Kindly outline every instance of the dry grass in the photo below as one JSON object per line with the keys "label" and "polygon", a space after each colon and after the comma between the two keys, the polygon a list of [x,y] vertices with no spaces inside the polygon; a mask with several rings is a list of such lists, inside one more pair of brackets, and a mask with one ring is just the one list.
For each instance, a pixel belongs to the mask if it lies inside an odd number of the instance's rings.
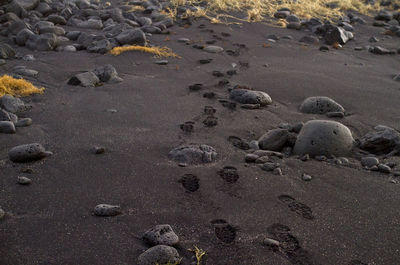
{"label": "dry grass", "polygon": [[[347,11],[356,11],[362,14],[369,15],[380,9],[379,3],[372,5],[365,4],[365,0],[285,0],[203,0],[208,4],[205,8],[197,12],[188,12],[194,16],[200,16],[208,18],[215,23],[224,23],[223,18],[230,18],[220,14],[223,12],[230,12],[237,11],[246,13],[248,17],[240,19],[251,22],[254,21],[262,21],[273,16],[276,11],[281,8],[289,8],[293,13],[302,18],[309,18],[313,17],[325,20],[325,19],[333,21],[337,19]],[[199,1],[195,0],[171,0],[172,5],[171,12],[179,6],[198,6]],[[332,3],[337,4],[337,8],[330,8],[326,5]],[[392,4],[400,4],[400,0],[394,0]]]}
{"label": "dry grass", "polygon": [[43,93],[45,89],[43,88],[39,88],[35,86],[31,83],[30,82],[23,79],[16,79],[8,75],[4,75],[0,77],[0,96],[3,96],[7,94],[10,95],[19,97],[28,96],[34,94],[41,94]]}
{"label": "dry grass", "polygon": [[139,51],[147,53],[153,54],[158,58],[167,57],[171,57],[180,58],[179,55],[175,54],[170,48],[166,47],[152,47],[133,45],[128,45],[130,46],[125,46],[117,47],[113,48],[110,52],[110,54],[117,56],[124,52],[131,51]]}
{"label": "dry grass", "polygon": [[194,246],[194,250],[190,249],[188,250],[195,253],[196,261],[197,262],[196,265],[201,265],[201,261],[203,257],[206,253],[204,250],[200,249],[196,246]]}

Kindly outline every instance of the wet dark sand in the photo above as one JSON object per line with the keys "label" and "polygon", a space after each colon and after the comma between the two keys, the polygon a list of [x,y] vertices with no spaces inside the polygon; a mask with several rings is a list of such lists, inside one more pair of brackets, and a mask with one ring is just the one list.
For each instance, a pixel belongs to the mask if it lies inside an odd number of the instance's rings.
{"label": "wet dark sand", "polygon": [[[357,24],[355,31],[356,40],[345,45],[343,49],[320,52],[317,45],[304,46],[297,42],[306,32],[269,27],[260,23],[235,26],[212,25],[202,19],[187,28],[173,26],[169,41],[165,41],[166,35],[154,35],[150,39],[153,44],[171,47],[182,59],[170,59],[167,66],[155,65],[152,55],[128,51],[120,56],[92,54],[82,51],[75,53],[35,52],[36,62],[13,61],[0,68],[2,73],[21,63],[39,71],[39,83],[46,87],[46,94],[27,98],[35,106],[27,115],[35,121],[31,127],[19,128],[16,135],[0,135],[0,206],[9,213],[0,224],[0,265],[66,264],[110,265],[136,264],[136,257],[148,248],[140,239],[141,234],[153,225],[166,223],[171,225],[182,240],[178,249],[184,257],[183,264],[188,264],[191,254],[187,249],[195,245],[205,250],[207,254],[203,264],[212,265],[310,264],[331,265],[347,264],[352,260],[359,260],[367,264],[392,265],[400,263],[400,186],[391,183],[388,175],[363,170],[355,159],[355,168],[343,167],[313,160],[305,162],[295,158],[284,159],[282,177],[261,170],[258,166],[244,164],[244,152],[232,146],[226,139],[231,135],[247,140],[256,139],[268,130],[284,122],[292,123],[326,116],[301,114],[297,108],[307,96],[327,95],[342,104],[351,115],[339,121],[351,128],[355,137],[359,137],[376,125],[383,124],[399,130],[400,83],[391,80],[399,70],[400,55],[380,56],[364,51],[354,51],[355,46],[368,44],[370,36],[379,34],[382,29]],[[203,92],[212,91],[222,98],[228,98],[227,89],[214,86],[222,79],[211,76],[213,70],[227,71],[240,61],[249,63],[249,69],[243,68],[228,80],[269,93],[274,105],[259,110],[227,109],[216,99],[203,99]],[[184,143],[204,143],[215,147],[219,154],[218,163],[202,166],[181,167],[167,159],[168,151]],[[108,63],[115,67],[124,81],[118,84],[108,84],[94,88],[74,87],[66,85],[67,80],[78,71],[87,71]],[[200,31],[198,24],[204,24],[216,34],[227,32],[233,35],[215,43],[227,49],[233,48],[233,42],[247,45],[237,57],[225,54],[210,54],[178,42],[177,38],[186,37],[192,40],[210,40],[214,34]],[[15,145],[38,142],[54,153],[52,157],[30,164],[14,164],[8,160],[7,151]],[[270,233],[272,224],[281,224],[290,228],[291,237],[286,237],[287,243],[307,251],[302,258],[297,251],[292,258],[261,245],[263,237],[275,237]],[[215,219],[223,219],[237,229],[235,243],[225,244],[218,240],[210,222]],[[100,203],[120,204],[124,214],[109,218],[92,217],[93,207]],[[291,211],[285,203],[277,198],[281,195],[289,195],[312,210],[313,220],[304,218],[301,212]],[[187,192],[178,181],[185,174],[195,174],[200,180],[200,189],[192,193]],[[218,126],[207,129],[202,123],[204,106],[217,108]],[[232,184],[225,182],[216,172],[226,165],[238,168],[239,180]],[[262,47],[267,34],[292,35],[294,40],[281,39],[269,48]],[[182,133],[178,125],[189,120],[196,121],[193,134]],[[16,176],[27,176],[34,181],[29,187],[16,184]],[[195,83],[204,83],[206,87],[201,92],[190,92],[187,87]],[[95,145],[104,146],[107,151],[102,155],[95,155],[90,151]],[[395,48],[399,39],[392,38],[378,44]],[[302,172],[315,177],[309,183],[301,180]],[[210,64],[200,65],[197,60],[214,58]],[[19,173],[24,168],[33,168],[33,174]],[[110,113],[105,109],[117,109],[118,113]]]}

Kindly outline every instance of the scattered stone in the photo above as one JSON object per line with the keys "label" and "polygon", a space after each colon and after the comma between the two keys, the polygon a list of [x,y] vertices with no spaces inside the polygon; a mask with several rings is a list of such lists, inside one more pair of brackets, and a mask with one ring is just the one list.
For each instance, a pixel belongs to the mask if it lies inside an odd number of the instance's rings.
{"label": "scattered stone", "polygon": [[280,151],[286,143],[288,139],[289,134],[288,130],[282,129],[274,129],[269,131],[265,134],[258,140],[260,149],[267,150],[276,151]]}
{"label": "scattered stone", "polygon": [[94,214],[97,216],[107,217],[110,216],[115,216],[119,214],[121,214],[121,207],[117,205],[102,204],[98,204],[94,209]]}
{"label": "scattered stone", "polygon": [[400,81],[400,74],[398,74],[394,76],[393,79],[395,81]]}
{"label": "scattered stone", "polygon": [[30,181],[32,180],[26,177],[20,176],[17,178],[17,180],[18,184],[23,185],[30,185],[32,181]]}
{"label": "scattered stone", "polygon": [[253,140],[249,142],[249,145],[250,149],[255,150],[259,150],[259,144],[257,140]]}
{"label": "scattered stone", "polygon": [[365,135],[359,139],[359,145],[360,149],[365,150],[371,153],[376,154],[387,154],[391,152],[396,150],[400,144],[400,133],[392,128],[385,126],[376,126],[373,131],[369,132]]}
{"label": "scattered stone", "polygon": [[343,45],[344,44],[353,38],[353,34],[352,33],[345,30],[341,27],[332,26],[326,33],[325,36],[325,40],[328,45],[332,45],[336,43]]}
{"label": "scattered stone", "polygon": [[142,30],[138,29],[130,29],[132,30],[128,30],[124,31],[117,36],[116,39],[121,45],[129,44],[131,45],[135,44],[138,45],[142,45],[142,46],[146,44],[146,38],[145,34]]}
{"label": "scattered stone", "polygon": [[181,259],[178,252],[175,248],[169,246],[161,245],[157,245],[147,250],[138,257],[138,265],[145,265],[166,264],[177,264]]}
{"label": "scattered stone", "polygon": [[370,168],[374,166],[377,166],[379,163],[379,159],[375,157],[370,157],[371,156],[367,157],[363,157],[361,160],[361,164],[363,167]]}
{"label": "scattered stone", "polygon": [[14,97],[10,95],[5,95],[1,97],[0,98],[0,107],[7,111],[11,113],[20,113],[28,110],[31,109],[31,106],[25,104],[20,98]]}
{"label": "scattered stone", "polygon": [[9,59],[14,58],[15,54],[16,54],[13,48],[7,44],[3,43],[0,43],[0,59]]}
{"label": "scattered stone", "polygon": [[304,162],[311,160],[310,159],[310,158],[309,154],[304,154],[304,155],[300,157],[300,160]]}
{"label": "scattered stone", "polygon": [[37,143],[31,143],[33,144],[28,144],[17,146],[11,149],[8,154],[9,155],[9,159],[13,162],[20,162],[22,163],[41,159],[51,154],[45,150],[43,146]]}
{"label": "scattered stone", "polygon": [[379,42],[379,39],[374,36],[372,36],[369,40],[369,42],[374,43]]}
{"label": "scattered stone", "polygon": [[260,156],[262,157],[258,157],[255,161],[256,164],[264,164],[268,162],[270,162],[270,158],[267,156]]}
{"label": "scattered stone", "polygon": [[93,153],[96,154],[101,154],[105,153],[105,149],[104,147],[96,146],[93,148]]}
{"label": "scattered stone", "polygon": [[273,171],[273,173],[274,175],[283,176],[283,174],[282,169],[278,167],[279,168],[275,168]]}
{"label": "scattered stone", "polygon": [[193,165],[216,162],[215,161],[217,157],[217,153],[213,147],[206,145],[201,145],[191,144],[179,147],[178,147],[169,152],[168,157],[172,160],[179,163],[184,163],[189,165]]}
{"label": "scattered stone", "polygon": [[[300,30],[301,28],[301,23],[299,22],[289,22],[286,27],[289,29],[291,29]],[[285,38],[287,39],[293,39],[291,38]],[[286,37],[282,37],[284,38]]]}
{"label": "scattered stone", "polygon": [[32,119],[30,118],[21,118],[23,119],[19,119],[17,123],[15,123],[15,127],[26,127],[31,125],[32,123]]}
{"label": "scattered stone", "polygon": [[270,238],[266,238],[264,239],[262,244],[266,246],[277,248],[280,246],[280,242],[276,240]]}
{"label": "scattered stone", "polygon": [[95,68],[93,72],[98,78],[101,82],[118,83],[123,81],[122,78],[119,77],[117,72],[115,68],[112,65],[109,64]]}
{"label": "scattered stone", "polygon": [[16,133],[16,131],[14,123],[10,121],[0,121],[0,133],[11,134],[12,134]]}
{"label": "scattered stone", "polygon": [[279,168],[280,164],[278,163],[271,162],[267,162],[261,166],[261,170],[262,169],[266,171],[273,171],[277,168]]}
{"label": "scattered stone", "polygon": [[166,65],[170,62],[167,60],[159,60],[154,62],[156,63],[154,64],[161,65]]}
{"label": "scattered stone", "polygon": [[304,113],[319,114],[324,114],[330,112],[339,112],[344,113],[345,109],[338,103],[334,101],[334,100],[327,97],[322,96],[318,96],[316,97],[310,97],[304,100],[300,107],[300,111]]}
{"label": "scattered stone", "polygon": [[302,180],[305,181],[311,181],[312,180],[312,176],[309,175],[305,173],[303,173],[302,176]]}
{"label": "scattered stone", "polygon": [[321,45],[323,46],[320,46],[319,50],[324,52],[329,51],[329,47],[325,45]]}
{"label": "scattered stone", "polygon": [[245,158],[245,162],[250,163],[256,162],[256,160],[260,157],[254,154],[246,154]]}
{"label": "scattered stone", "polygon": [[97,86],[100,82],[99,78],[97,77],[95,73],[91,72],[85,72],[76,75],[70,78],[69,82],[68,80],[68,85],[72,85],[75,86],[79,85],[83,87],[92,87]]}
{"label": "scattered stone", "polygon": [[301,155],[308,154],[312,157],[322,155],[334,155],[338,156],[342,155],[346,155],[350,153],[354,145],[354,140],[351,131],[347,127],[340,123],[334,121],[322,120],[313,120],[307,122],[303,127],[299,134],[293,150],[295,154]]}
{"label": "scattered stone", "polygon": [[103,24],[101,20],[95,19],[88,19],[90,20],[80,22],[75,25],[80,28],[91,29],[95,29],[99,30],[103,28]]}
{"label": "scattered stone", "polygon": [[211,53],[220,53],[224,51],[224,49],[222,47],[210,45],[211,46],[207,46],[202,49],[205,51]]}
{"label": "scattered stone", "polygon": [[322,161],[320,162],[324,161],[327,161],[327,157],[323,155],[317,155],[319,156],[315,156],[314,159],[318,161]]}
{"label": "scattered stone", "polygon": [[307,35],[303,37],[298,41],[300,42],[308,44],[313,44],[315,45],[319,43],[319,39],[315,36],[311,35]]}
{"label": "scattered stone", "polygon": [[242,104],[259,104],[262,106],[264,106],[272,104],[272,100],[270,96],[266,93],[261,91],[257,91],[245,89],[235,88],[230,91],[230,99],[233,100]]}
{"label": "scattered stone", "polygon": [[388,165],[382,164],[378,164],[378,170],[383,173],[389,174],[391,173],[391,169]]}
{"label": "scattered stone", "polygon": [[157,225],[144,233],[143,238],[144,241],[148,244],[152,246],[159,245],[163,245],[172,246],[178,244],[179,240],[178,236],[175,233],[170,225],[166,224],[162,225]]}
{"label": "scattered stone", "polygon": [[87,47],[87,51],[90,52],[104,54],[110,51],[113,47],[109,40],[105,39],[102,40],[94,41],[90,44]]}
{"label": "scattered stone", "polygon": [[375,47],[370,47],[369,51],[374,54],[381,55],[392,54],[396,53],[385,48],[378,46],[373,46]]}

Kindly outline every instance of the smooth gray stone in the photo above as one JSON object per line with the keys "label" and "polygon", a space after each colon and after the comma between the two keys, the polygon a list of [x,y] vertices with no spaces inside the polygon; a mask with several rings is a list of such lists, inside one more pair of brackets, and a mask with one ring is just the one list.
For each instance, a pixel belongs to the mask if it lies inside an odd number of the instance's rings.
{"label": "smooth gray stone", "polygon": [[169,264],[175,264],[181,260],[181,258],[178,252],[175,248],[168,246],[163,245],[159,245],[148,249],[138,257],[138,265],[142,265]]}
{"label": "smooth gray stone", "polygon": [[10,121],[0,121],[0,133],[11,134],[12,134],[16,133],[16,129],[14,123]]}
{"label": "smooth gray stone", "polygon": [[162,224],[164,225],[157,225],[154,227],[145,232],[143,236],[143,240],[148,244],[152,246],[159,245],[164,245],[171,246],[175,245],[179,242],[179,238],[178,237],[173,230],[171,226],[167,224]]}
{"label": "smooth gray stone", "polygon": [[33,144],[28,144],[17,146],[13,148],[9,151],[9,159],[13,162],[20,162],[22,163],[41,159],[49,155],[41,144],[35,143],[31,143]]}
{"label": "smooth gray stone", "polygon": [[338,103],[332,99],[328,97],[322,96],[318,96],[314,97],[310,97],[304,100],[300,107],[300,111],[304,113],[319,114],[323,114],[331,112],[340,112],[344,113],[345,109]]}

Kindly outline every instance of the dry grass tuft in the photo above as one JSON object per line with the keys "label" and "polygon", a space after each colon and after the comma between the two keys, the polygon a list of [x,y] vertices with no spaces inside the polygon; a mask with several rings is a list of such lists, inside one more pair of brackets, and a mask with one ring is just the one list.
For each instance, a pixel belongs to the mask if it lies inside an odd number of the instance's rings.
{"label": "dry grass tuft", "polygon": [[30,82],[23,79],[16,79],[8,75],[4,75],[0,77],[0,96],[3,96],[7,94],[10,95],[19,97],[28,96],[34,94],[41,94],[44,92],[45,88],[39,88],[35,86],[31,83]]}
{"label": "dry grass tuft", "polygon": [[196,246],[194,246],[194,249],[190,249],[188,250],[195,253],[196,261],[197,262],[196,265],[201,265],[201,260],[206,253],[204,250],[200,249]]}
{"label": "dry grass tuft", "polygon": [[[238,11],[247,14],[247,17],[240,19],[250,22],[264,21],[267,18],[273,17],[273,15],[279,8],[289,8],[293,13],[302,18],[316,18],[333,21],[344,15],[345,11],[355,11],[365,15],[369,15],[377,11],[381,8],[379,3],[372,5],[366,4],[364,0],[291,0],[203,0],[208,4],[203,9],[197,5],[201,2],[197,0],[171,0],[172,10],[180,6],[196,6],[200,10],[196,12],[189,12],[190,15],[206,17],[215,23],[227,23],[221,20],[221,12],[233,12]],[[400,4],[400,0],[393,0],[391,4]],[[333,8],[328,7],[333,3],[337,6]]]}
{"label": "dry grass tuft", "polygon": [[170,48],[166,47],[152,47],[133,45],[128,45],[130,46],[125,46],[117,47],[113,48],[110,52],[110,54],[117,56],[124,52],[131,51],[139,51],[147,53],[154,54],[156,58],[169,57],[180,58],[180,56],[174,53]]}

